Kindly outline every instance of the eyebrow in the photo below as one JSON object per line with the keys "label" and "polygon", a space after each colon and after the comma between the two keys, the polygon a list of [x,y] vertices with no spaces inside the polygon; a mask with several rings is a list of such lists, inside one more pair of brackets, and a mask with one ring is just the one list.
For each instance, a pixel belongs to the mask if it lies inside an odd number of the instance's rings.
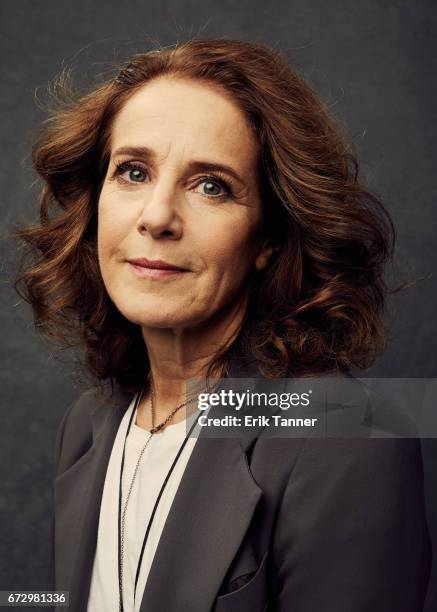
{"label": "eyebrow", "polygon": [[[223,164],[219,164],[209,161],[193,160],[188,165],[188,171],[197,172],[221,172],[226,173],[245,186],[245,182],[241,176],[230,166]],[[112,157],[119,155],[129,155],[135,157],[139,157],[151,162],[152,162],[156,159],[156,155],[154,151],[148,147],[144,146],[125,146],[117,149],[112,153]]]}

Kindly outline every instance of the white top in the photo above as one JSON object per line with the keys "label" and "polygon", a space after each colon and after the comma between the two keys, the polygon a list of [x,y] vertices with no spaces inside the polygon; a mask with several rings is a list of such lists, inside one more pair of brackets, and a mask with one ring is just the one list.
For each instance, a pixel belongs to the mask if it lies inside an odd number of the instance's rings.
{"label": "white top", "polygon": [[[177,462],[165,487],[156,511],[144,550],[134,601],[134,588],[137,566],[146,529],[163,482],[187,434],[187,427],[191,426],[197,415],[190,415],[188,419],[172,425],[167,425],[161,433],[153,434],[136,425],[136,411],[126,443],[122,488],[122,512],[125,505],[129,488],[140,452],[148,438],[152,437],[142,456],[127,507],[125,522],[123,576],[123,602],[125,612],[138,612],[151,565],[168,514],[182,476],[197,439],[191,434]],[[114,443],[107,470],[101,504],[96,551],[93,567],[87,612],[119,612],[118,545],[119,483],[123,445],[136,399],[135,395],[120,424]],[[194,430],[198,432],[198,424]]]}

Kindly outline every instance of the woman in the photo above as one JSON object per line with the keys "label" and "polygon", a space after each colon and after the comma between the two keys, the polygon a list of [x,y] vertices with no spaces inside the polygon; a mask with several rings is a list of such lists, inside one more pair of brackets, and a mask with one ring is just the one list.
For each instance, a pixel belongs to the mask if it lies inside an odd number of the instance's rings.
{"label": "woman", "polygon": [[[39,327],[52,337],[85,346],[85,367],[95,382],[63,416],[56,442],[53,589],[69,590],[71,610],[127,610],[179,612],[234,611],[412,612],[422,610],[430,569],[430,546],[424,510],[422,462],[418,439],[267,439],[261,426],[238,438],[216,439],[186,437],[186,422],[191,412],[184,390],[188,379],[263,377],[268,379],[319,374],[347,375],[351,368],[366,368],[385,347],[383,266],[393,250],[393,224],[381,203],[359,181],[357,163],[340,131],[316,96],[277,53],[262,45],[230,40],[193,40],[168,49],[138,54],[105,84],[54,112],[34,150],[34,164],[43,181],[40,226],[23,229],[19,235],[32,246],[37,258],[21,275]],[[50,217],[49,205],[58,205],[57,213]]]}

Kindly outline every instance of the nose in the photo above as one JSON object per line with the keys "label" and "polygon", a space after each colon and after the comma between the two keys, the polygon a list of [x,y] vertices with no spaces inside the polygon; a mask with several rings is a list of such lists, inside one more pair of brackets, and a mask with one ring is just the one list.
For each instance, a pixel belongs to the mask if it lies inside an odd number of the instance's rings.
{"label": "nose", "polygon": [[167,237],[173,239],[179,239],[182,234],[183,222],[181,216],[180,206],[178,204],[179,195],[173,182],[168,176],[155,181],[155,184],[145,193],[143,206],[138,221],[138,231],[142,234],[149,232],[153,238],[158,238]]}

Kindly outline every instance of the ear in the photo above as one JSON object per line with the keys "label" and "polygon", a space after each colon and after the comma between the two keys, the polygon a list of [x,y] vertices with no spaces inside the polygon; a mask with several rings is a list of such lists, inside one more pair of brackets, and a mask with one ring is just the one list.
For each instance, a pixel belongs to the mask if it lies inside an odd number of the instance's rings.
{"label": "ear", "polygon": [[264,243],[256,258],[254,263],[256,270],[260,271],[266,266],[273,252],[278,249],[266,243]]}

